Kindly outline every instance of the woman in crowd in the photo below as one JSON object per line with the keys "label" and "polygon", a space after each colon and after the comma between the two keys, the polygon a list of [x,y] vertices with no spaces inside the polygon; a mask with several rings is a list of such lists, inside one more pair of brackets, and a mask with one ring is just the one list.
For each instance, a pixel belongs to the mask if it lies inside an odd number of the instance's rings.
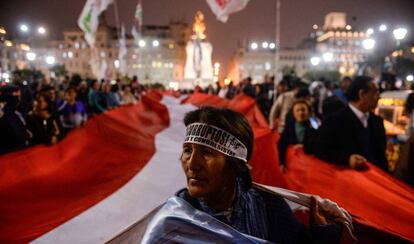
{"label": "woman in crowd", "polygon": [[136,103],[136,99],[132,93],[131,94],[131,90],[130,86],[126,85],[123,85],[122,90],[122,94],[121,92],[122,97],[123,105],[131,105]]}
{"label": "woman in crowd", "polygon": [[62,105],[59,108],[60,119],[62,126],[66,132],[68,132],[83,125],[87,119],[87,115],[86,110],[84,104],[80,101],[76,101],[77,94],[77,90],[73,87],[69,87],[67,90],[66,98]]}
{"label": "woman in crowd", "polygon": [[185,117],[184,122],[187,127],[187,134],[183,146],[181,161],[183,169],[187,179],[187,188],[180,190],[176,195],[183,199],[193,207],[210,215],[240,232],[245,234],[276,243],[339,243],[341,236],[341,225],[331,221],[319,210],[319,203],[312,201],[310,227],[308,228],[296,219],[287,203],[282,197],[275,195],[253,186],[251,177],[247,162],[251,158],[253,150],[253,131],[246,119],[240,114],[228,109],[220,109],[205,107],[189,113]]}
{"label": "woman in crowd", "polygon": [[282,168],[284,168],[286,164],[286,153],[288,146],[293,145],[296,147],[303,147],[305,152],[311,155],[316,136],[315,122],[311,120],[312,111],[311,106],[307,100],[301,99],[295,101],[292,106],[293,120],[289,120],[286,125],[285,129],[282,134],[278,144],[279,154],[279,160]]}
{"label": "woman in crowd", "polygon": [[34,107],[32,111],[27,118],[27,129],[31,132],[32,136],[30,143],[33,145],[41,144],[52,145],[57,143],[60,133],[56,117],[51,110],[49,106],[49,102],[45,94],[40,94],[35,100]]}

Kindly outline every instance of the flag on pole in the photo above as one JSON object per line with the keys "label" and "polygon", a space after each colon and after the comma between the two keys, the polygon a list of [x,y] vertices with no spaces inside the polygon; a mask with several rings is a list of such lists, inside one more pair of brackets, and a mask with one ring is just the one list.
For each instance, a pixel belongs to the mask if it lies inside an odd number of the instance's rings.
{"label": "flag on pole", "polygon": [[86,40],[90,46],[93,46],[95,41],[95,34],[97,30],[99,22],[99,16],[107,7],[107,6],[113,2],[113,0],[87,0],[84,7],[78,20],[78,25],[82,31],[84,31]]}
{"label": "flag on pole", "polygon": [[137,4],[135,14],[135,19],[138,25],[138,31],[141,32],[141,28],[143,21],[143,12],[141,0],[137,0]]}
{"label": "flag on pole", "polygon": [[127,64],[126,60],[127,54],[126,40],[125,33],[125,29],[123,25],[121,28],[121,37],[119,40],[119,52],[118,56],[119,62],[119,70],[122,75],[125,75],[126,73]]}
{"label": "flag on pole", "polygon": [[101,79],[100,71],[101,67],[99,55],[97,48],[96,48],[94,44],[90,49],[90,64],[92,73],[97,79]]}
{"label": "flag on pole", "polygon": [[245,8],[249,0],[207,0],[207,2],[213,12],[216,16],[218,20],[223,22],[223,23],[227,22],[229,15],[233,13],[237,12]]}
{"label": "flag on pole", "polygon": [[134,39],[134,43],[136,47],[137,46],[139,45],[139,41],[141,36],[141,33],[137,32],[136,26],[134,26],[136,25],[132,26],[131,33]]}

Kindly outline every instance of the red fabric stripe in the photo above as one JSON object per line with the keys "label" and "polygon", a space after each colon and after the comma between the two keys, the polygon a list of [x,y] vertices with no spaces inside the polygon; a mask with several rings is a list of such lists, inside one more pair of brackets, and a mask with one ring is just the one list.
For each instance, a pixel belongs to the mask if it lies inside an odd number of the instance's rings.
{"label": "red fabric stripe", "polygon": [[287,173],[284,175],[287,181],[289,189],[315,194],[331,199],[349,211],[354,215],[357,222],[379,229],[407,239],[414,242],[414,190],[376,167],[370,164],[370,169],[364,172],[358,172],[345,167],[340,167],[326,163],[312,156],[306,154],[300,149],[289,148],[287,155]]}
{"label": "red fabric stripe", "polygon": [[155,146],[154,141],[155,135],[169,125],[168,109],[151,98],[143,97],[142,101],[136,105],[117,109],[91,119],[85,126],[71,133],[61,143],[52,147],[39,146],[0,157],[0,243],[9,242],[23,243],[31,241],[77,215],[105,198],[127,182],[143,168],[155,152]]}

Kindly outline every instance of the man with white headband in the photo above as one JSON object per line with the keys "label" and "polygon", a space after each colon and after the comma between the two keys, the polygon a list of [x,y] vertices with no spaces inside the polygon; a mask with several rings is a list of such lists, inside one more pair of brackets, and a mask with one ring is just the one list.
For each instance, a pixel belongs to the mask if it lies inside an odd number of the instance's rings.
{"label": "man with white headband", "polygon": [[313,199],[311,206],[311,223],[309,228],[296,220],[289,206],[283,198],[252,185],[252,181],[247,162],[252,157],[254,139],[253,132],[247,120],[240,114],[228,109],[220,109],[209,107],[204,107],[191,112],[185,116],[184,122],[187,127],[181,159],[183,169],[187,179],[187,188],[180,190],[176,195],[196,209],[213,216],[214,218],[244,234],[276,243],[340,243],[342,229],[341,225],[328,219],[318,208],[318,203]]}

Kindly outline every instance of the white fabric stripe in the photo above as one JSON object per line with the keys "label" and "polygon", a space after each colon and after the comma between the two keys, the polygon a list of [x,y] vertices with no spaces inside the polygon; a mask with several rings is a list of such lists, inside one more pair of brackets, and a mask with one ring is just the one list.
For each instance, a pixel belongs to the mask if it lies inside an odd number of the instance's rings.
{"label": "white fabric stripe", "polygon": [[89,209],[46,234],[33,241],[33,243],[101,243],[109,240],[122,231],[140,219],[157,206],[163,203],[166,199],[185,186],[185,177],[181,167],[179,160],[182,148],[182,142],[185,136],[185,127],[182,121],[185,113],[197,108],[191,105],[180,105],[179,100],[168,96],[164,96],[162,103],[167,106],[170,118],[170,127],[157,134],[155,139],[156,151],[154,155],[142,170],[124,186],[102,201]]}

